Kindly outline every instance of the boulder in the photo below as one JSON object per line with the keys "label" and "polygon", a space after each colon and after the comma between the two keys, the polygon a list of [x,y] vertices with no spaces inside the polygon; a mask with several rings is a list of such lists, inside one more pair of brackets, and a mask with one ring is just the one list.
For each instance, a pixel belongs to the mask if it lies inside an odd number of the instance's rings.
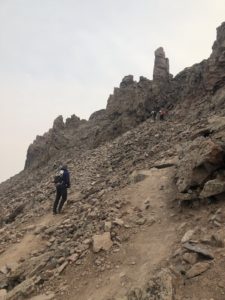
{"label": "boulder", "polygon": [[127,300],[145,300],[149,299],[172,300],[174,299],[174,291],[173,284],[174,278],[171,273],[168,269],[162,269],[147,285],[145,288],[135,288],[131,290],[128,294]]}
{"label": "boulder", "polygon": [[197,138],[192,142],[189,145],[183,152],[182,157],[179,162],[176,176],[177,180],[176,182],[179,193],[187,192],[190,188],[195,187],[201,186],[204,182],[215,170],[219,168],[223,165],[224,161],[224,156],[225,152],[223,148],[219,145],[215,143],[210,139],[201,138]]}
{"label": "boulder", "polygon": [[214,179],[214,180],[207,181],[204,186],[202,192],[200,193],[200,197],[202,198],[206,198],[212,196],[218,195],[225,192],[225,182],[222,181],[218,179]]}
{"label": "boulder", "polygon": [[133,171],[131,175],[129,177],[129,182],[133,184],[137,183],[144,180],[147,176],[140,171],[134,170],[136,171]]}
{"label": "boulder", "polygon": [[213,253],[212,253],[208,250],[201,246],[197,245],[193,245],[189,243],[185,243],[184,245],[183,243],[183,247],[188,250],[199,254],[203,256],[208,259],[214,259],[214,257]]}
{"label": "boulder", "polygon": [[197,263],[191,267],[192,268],[188,270],[186,274],[187,278],[189,279],[199,275],[206,271],[210,268],[210,264],[206,262],[200,262],[198,263]]}
{"label": "boulder", "polygon": [[106,232],[100,235],[94,235],[93,238],[93,252],[97,253],[98,252],[101,250],[103,250],[107,251],[111,248],[113,244],[111,240],[111,237],[110,232]]}
{"label": "boulder", "polygon": [[27,279],[18,285],[7,294],[7,300],[14,300],[23,299],[27,297],[33,292],[34,292],[35,288],[35,282],[33,278],[28,278],[30,279]]}
{"label": "boulder", "polygon": [[184,261],[192,265],[196,263],[198,258],[198,257],[197,253],[184,253],[183,258]]}

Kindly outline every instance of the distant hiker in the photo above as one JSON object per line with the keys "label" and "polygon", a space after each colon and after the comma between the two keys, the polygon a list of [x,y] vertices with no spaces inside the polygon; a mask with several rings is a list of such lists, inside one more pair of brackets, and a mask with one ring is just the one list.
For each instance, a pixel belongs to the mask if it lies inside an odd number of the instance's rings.
{"label": "distant hiker", "polygon": [[60,213],[64,204],[67,199],[67,189],[70,188],[70,176],[66,165],[63,165],[60,169],[56,176],[55,175],[54,181],[56,188],[56,196],[55,201],[53,207],[53,214],[55,214]]}
{"label": "distant hiker", "polygon": [[166,113],[164,109],[160,109],[159,114],[160,121],[161,120],[165,120],[165,117]]}
{"label": "distant hiker", "polygon": [[156,110],[152,110],[151,112],[151,116],[154,122],[156,119],[157,114]]}

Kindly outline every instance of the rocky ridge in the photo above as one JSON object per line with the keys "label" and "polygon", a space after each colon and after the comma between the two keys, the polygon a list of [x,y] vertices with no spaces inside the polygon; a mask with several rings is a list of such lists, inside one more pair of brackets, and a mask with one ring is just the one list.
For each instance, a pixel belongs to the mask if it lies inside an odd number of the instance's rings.
{"label": "rocky ridge", "polygon": [[[61,149],[73,148],[73,151],[78,151],[92,149],[107,141],[111,140],[149,118],[152,110],[163,107],[178,113],[178,116],[185,117],[192,120],[200,114],[205,115],[209,114],[211,109],[218,112],[223,104],[218,94],[225,82],[223,69],[225,62],[224,52],[225,30],[225,23],[223,23],[217,30],[217,38],[213,46],[213,50],[210,57],[200,63],[186,69],[173,78],[169,71],[169,60],[165,56],[163,48],[158,48],[155,53],[155,60],[153,76],[153,81],[141,76],[138,82],[134,81],[132,75],[125,76],[122,81],[119,88],[115,88],[113,94],[109,96],[106,109],[92,114],[89,121],[81,120],[74,115],[66,120],[64,124],[61,116],[54,121],[53,128],[43,136],[38,136],[34,142],[28,149],[25,168],[30,168],[37,167],[47,161]],[[187,112],[190,107],[193,111],[192,116]],[[195,105],[203,104],[196,110]],[[181,106],[182,112],[178,111]],[[212,95],[217,99],[215,100]]]}

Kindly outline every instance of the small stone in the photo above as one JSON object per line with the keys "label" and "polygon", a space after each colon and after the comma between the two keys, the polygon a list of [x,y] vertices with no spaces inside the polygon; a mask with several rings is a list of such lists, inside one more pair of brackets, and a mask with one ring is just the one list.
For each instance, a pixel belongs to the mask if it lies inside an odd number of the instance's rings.
{"label": "small stone", "polygon": [[68,261],[73,262],[77,261],[77,260],[79,257],[80,256],[76,253],[68,257]]}
{"label": "small stone", "polygon": [[194,246],[189,243],[187,243],[183,244],[183,246],[184,248],[193,252],[195,252],[204,256],[209,259],[214,259],[214,255],[211,252],[204,248],[200,246]]}
{"label": "small stone", "polygon": [[122,278],[126,276],[127,275],[123,272],[122,271],[119,275],[120,278]]}
{"label": "small stone", "polygon": [[8,272],[9,274],[10,268],[6,265],[4,266],[0,269],[0,271],[1,273],[6,275]]}
{"label": "small stone", "polygon": [[220,288],[224,288],[225,286],[225,281],[223,282],[224,281],[220,281],[219,280],[218,285]]}
{"label": "small stone", "polygon": [[188,263],[192,265],[196,263],[197,261],[198,256],[197,253],[185,253],[183,256],[183,260]]}
{"label": "small stone", "polygon": [[145,224],[146,222],[146,218],[139,218],[138,221],[137,219],[135,223],[138,225],[140,225],[140,226]]}
{"label": "small stone", "polygon": [[66,262],[65,262],[58,268],[57,269],[58,274],[61,274],[68,264],[67,260]]}
{"label": "small stone", "polygon": [[104,227],[104,231],[106,232],[110,232],[112,227],[112,222],[108,221],[109,222],[105,222]]}
{"label": "small stone", "polygon": [[55,295],[54,293],[50,293],[48,294],[44,294],[33,297],[28,300],[53,300],[55,299]]}
{"label": "small stone", "polygon": [[90,245],[92,241],[91,239],[85,239],[83,242],[84,245]]}
{"label": "small stone", "polygon": [[200,262],[198,263],[197,263],[188,270],[186,274],[187,278],[192,278],[201,274],[209,269],[210,265],[209,263],[204,262]]}
{"label": "small stone", "polygon": [[221,223],[217,222],[219,221],[214,220],[213,224],[217,226],[217,227],[221,227]]}
{"label": "small stone", "polygon": [[195,231],[193,230],[188,230],[184,235],[181,240],[181,243],[185,243],[189,241],[193,235]]}
{"label": "small stone", "polygon": [[124,221],[122,219],[116,218],[113,222],[113,224],[120,225],[118,226],[123,226],[124,225]]}
{"label": "small stone", "polygon": [[58,259],[58,263],[61,264],[66,260],[64,259],[66,258],[62,257]]}
{"label": "small stone", "polygon": [[147,225],[150,226],[152,226],[155,222],[156,224],[156,219],[154,217],[150,217],[147,221]]}
{"label": "small stone", "polygon": [[224,239],[218,234],[213,234],[211,237],[211,241],[212,245],[218,247],[222,247],[220,248],[224,247]]}

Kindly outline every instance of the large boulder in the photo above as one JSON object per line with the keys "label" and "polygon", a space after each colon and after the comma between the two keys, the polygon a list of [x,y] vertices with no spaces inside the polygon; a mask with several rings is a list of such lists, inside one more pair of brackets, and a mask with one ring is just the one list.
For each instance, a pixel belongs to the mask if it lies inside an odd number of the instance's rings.
{"label": "large boulder", "polygon": [[173,300],[175,296],[174,285],[175,278],[170,271],[170,270],[165,268],[160,271],[150,282],[146,284],[146,287],[142,288],[135,288],[133,289],[128,293],[127,300],[151,300],[155,299],[166,300]]}
{"label": "large boulder", "polygon": [[107,251],[111,248],[113,244],[111,240],[110,232],[105,232],[105,233],[93,236],[93,252],[97,253],[98,252],[101,250],[103,250]]}
{"label": "large boulder", "polygon": [[179,192],[187,192],[191,188],[195,187],[202,186],[209,176],[216,170],[221,167],[224,163],[224,158],[225,152],[222,146],[217,144],[210,139],[200,138],[196,138],[190,145],[184,149],[183,154],[179,162],[178,166],[177,175],[176,174],[177,180],[176,182]]}
{"label": "large boulder", "polygon": [[215,180],[211,180],[207,182],[206,182],[201,193],[200,192],[200,197],[202,198],[206,198],[212,196],[218,195],[225,192],[225,182],[218,179],[213,179]]}
{"label": "large boulder", "polygon": [[23,299],[27,298],[30,294],[34,292],[35,288],[35,280],[32,278],[28,278],[30,279],[27,279],[18,285],[7,294],[7,300],[14,300]]}
{"label": "large boulder", "polygon": [[187,271],[186,275],[188,279],[195,277],[201,274],[206,271],[210,268],[210,264],[207,262],[199,262],[195,264]]}

